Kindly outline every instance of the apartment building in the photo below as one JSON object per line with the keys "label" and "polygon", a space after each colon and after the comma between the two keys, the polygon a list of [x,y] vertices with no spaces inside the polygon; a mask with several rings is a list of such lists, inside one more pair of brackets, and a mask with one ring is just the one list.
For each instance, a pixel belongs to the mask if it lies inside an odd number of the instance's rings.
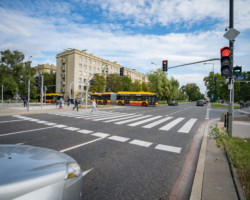
{"label": "apartment building", "polygon": [[52,64],[53,65],[47,64],[38,64],[40,65],[33,67],[36,69],[36,73],[35,76],[37,76],[43,73],[56,73],[56,66]]}
{"label": "apartment building", "polygon": [[[80,98],[85,97],[87,81],[90,81],[96,73],[101,74],[105,76],[109,74],[120,73],[120,68],[124,66],[122,66],[116,62],[112,62],[93,55],[87,52],[87,50],[83,50],[81,51],[76,49],[72,49],[68,48],[70,49],[65,50],[61,53],[57,54],[56,59],[56,92],[64,94],[64,97],[67,98],[67,97],[74,98],[77,96]],[[147,75],[140,73],[135,70],[124,67],[124,75],[125,75],[131,78],[133,82],[137,80],[141,82],[148,82],[148,78]]]}

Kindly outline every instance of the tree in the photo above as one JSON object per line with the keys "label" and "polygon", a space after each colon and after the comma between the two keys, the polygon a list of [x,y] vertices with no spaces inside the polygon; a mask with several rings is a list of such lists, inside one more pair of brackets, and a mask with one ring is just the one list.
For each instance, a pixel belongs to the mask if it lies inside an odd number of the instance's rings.
{"label": "tree", "polygon": [[90,87],[89,91],[92,92],[102,92],[104,91],[106,82],[104,76],[97,74],[95,74],[93,78],[93,80],[94,84],[90,86]]}
{"label": "tree", "polygon": [[55,93],[56,91],[56,74],[54,73],[44,73],[42,74],[43,76],[44,84],[42,85],[46,86],[47,90],[46,93]]}
{"label": "tree", "polygon": [[[27,94],[27,87],[25,87],[25,83],[29,78],[32,85],[35,81],[33,77],[35,73],[35,69],[31,68],[31,63],[29,62],[24,62],[24,55],[23,53],[16,50],[12,52],[10,50],[6,50],[0,52],[1,53],[0,68],[1,75],[0,84],[2,84],[7,88],[9,88],[4,91],[4,96],[8,97],[9,98],[13,98],[17,90],[19,94],[19,95],[24,96]],[[31,98],[35,98],[35,87],[33,87],[31,94]]]}
{"label": "tree", "polygon": [[142,85],[139,80],[135,80],[132,84],[132,90],[133,92],[137,92],[142,91]]}
{"label": "tree", "polygon": [[109,74],[106,79],[106,91],[109,92],[115,92],[122,91],[122,84],[120,76],[117,74]]}
{"label": "tree", "polygon": [[131,78],[127,76],[120,77],[121,79],[122,87],[122,91],[131,91],[132,87],[132,82]]}
{"label": "tree", "polygon": [[205,95],[201,94],[199,87],[194,83],[190,83],[186,84],[187,85],[181,87],[181,91],[187,95],[189,99],[189,101],[194,101],[204,98],[204,96]]}

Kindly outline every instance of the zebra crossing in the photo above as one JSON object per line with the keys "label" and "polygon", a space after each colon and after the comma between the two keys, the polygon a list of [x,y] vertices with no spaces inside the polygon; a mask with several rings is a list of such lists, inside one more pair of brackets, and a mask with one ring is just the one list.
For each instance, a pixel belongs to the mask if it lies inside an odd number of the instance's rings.
{"label": "zebra crossing", "polygon": [[157,128],[161,131],[168,131],[172,129],[177,125],[181,125],[181,129],[180,127],[177,132],[180,133],[189,133],[194,125],[197,121],[197,118],[192,118],[187,120],[186,118],[182,117],[175,118],[171,116],[167,116],[157,115],[159,116],[148,115],[133,113],[125,113],[114,111],[100,111],[96,114],[91,115],[87,112],[82,111],[84,112],[66,112],[50,113],[48,114],[66,117],[70,117],[75,118],[95,121],[97,122],[112,123],[117,125],[121,125],[124,124],[131,127],[141,126],[141,127],[146,129]]}

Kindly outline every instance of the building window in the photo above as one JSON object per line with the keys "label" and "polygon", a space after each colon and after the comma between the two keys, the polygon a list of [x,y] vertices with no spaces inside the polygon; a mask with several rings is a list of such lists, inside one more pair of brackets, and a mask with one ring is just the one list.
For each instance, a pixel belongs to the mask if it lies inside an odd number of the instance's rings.
{"label": "building window", "polygon": [[87,58],[85,58],[85,62],[87,62]]}
{"label": "building window", "polygon": [[80,55],[80,61],[82,61],[82,57]]}
{"label": "building window", "polygon": [[88,73],[84,72],[84,76],[88,75],[86,74]]}
{"label": "building window", "polygon": [[82,64],[79,64],[79,68],[82,68]]}
{"label": "building window", "polygon": [[89,66],[89,70],[91,70],[91,66]]}
{"label": "building window", "polygon": [[82,83],[82,78],[79,78],[79,83]]}
{"label": "building window", "polygon": [[84,83],[86,83],[86,79],[84,79]]}
{"label": "building window", "polygon": [[87,65],[84,65],[84,70],[87,70]]}
{"label": "building window", "polygon": [[82,71],[79,71],[79,75],[82,75]]}
{"label": "building window", "polygon": [[80,84],[78,88],[79,91],[82,90],[82,86]]}

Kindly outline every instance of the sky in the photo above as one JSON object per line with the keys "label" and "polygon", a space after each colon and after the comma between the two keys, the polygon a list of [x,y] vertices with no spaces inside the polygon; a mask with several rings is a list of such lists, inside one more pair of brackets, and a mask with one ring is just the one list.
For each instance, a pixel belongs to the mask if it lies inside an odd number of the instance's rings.
{"label": "sky", "polygon": [[[216,58],[220,58],[220,48],[229,45],[229,40],[222,36],[226,33],[225,29],[229,26],[229,0],[10,0],[0,0],[0,52],[9,49],[23,52],[27,61],[31,55],[32,66],[49,63],[56,65],[56,54],[61,53],[65,49],[72,48],[80,50],[87,49],[89,53],[107,60],[116,61],[122,66],[134,69],[142,73],[150,73],[158,68],[162,68],[162,60],[168,60],[169,67]],[[250,51],[246,50],[250,47],[250,0],[234,0],[234,28],[240,32],[234,42],[234,65],[242,66],[243,71],[250,71],[249,61]],[[220,61],[211,61],[207,64],[198,64],[169,69],[166,76],[179,80],[180,86],[195,82],[200,88],[201,92],[205,94],[206,88],[202,79],[214,69],[214,73],[220,73]]]}

